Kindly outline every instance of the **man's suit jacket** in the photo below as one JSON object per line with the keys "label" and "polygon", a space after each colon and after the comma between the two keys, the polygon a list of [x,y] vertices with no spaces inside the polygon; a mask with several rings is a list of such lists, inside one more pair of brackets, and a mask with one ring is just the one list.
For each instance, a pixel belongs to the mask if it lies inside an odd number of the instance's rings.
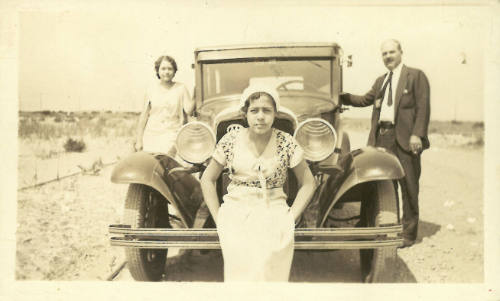
{"label": "man's suit jacket", "polygon": [[[395,117],[394,115],[396,138],[397,142],[405,151],[410,151],[409,144],[409,140],[411,135],[419,136],[422,140],[423,150],[430,146],[427,135],[430,116],[430,89],[428,80],[425,74],[420,70],[403,65],[402,67],[393,105],[395,106]],[[382,98],[382,87],[385,76],[385,74],[377,78],[369,92],[364,95],[353,95],[348,93],[341,95],[341,100],[344,104],[361,107],[366,106],[373,105],[371,128],[368,141],[368,145],[375,145],[377,127],[380,115],[380,107],[376,108],[375,102],[376,99]]]}

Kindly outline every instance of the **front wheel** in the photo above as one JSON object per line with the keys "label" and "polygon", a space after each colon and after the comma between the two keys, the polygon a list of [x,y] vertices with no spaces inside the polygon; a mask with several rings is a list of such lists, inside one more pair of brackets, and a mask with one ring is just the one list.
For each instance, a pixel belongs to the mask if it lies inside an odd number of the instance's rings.
{"label": "front wheel", "polygon": [[[167,201],[160,193],[148,186],[140,184],[130,184],[125,202],[124,223],[129,225],[133,228],[170,228],[168,213]],[[130,273],[135,280],[142,281],[160,281],[164,272],[167,254],[167,249],[152,249],[126,248],[125,253]]]}
{"label": "front wheel", "polygon": [[[363,200],[361,212],[362,224],[367,227],[373,227],[394,225],[398,224],[398,208],[396,189],[394,182],[389,180],[373,182],[372,190],[370,196],[367,200]],[[397,247],[385,247],[374,249],[364,249],[360,250],[360,256],[362,277],[365,282],[371,282],[375,283],[386,282],[394,282],[396,269]]]}

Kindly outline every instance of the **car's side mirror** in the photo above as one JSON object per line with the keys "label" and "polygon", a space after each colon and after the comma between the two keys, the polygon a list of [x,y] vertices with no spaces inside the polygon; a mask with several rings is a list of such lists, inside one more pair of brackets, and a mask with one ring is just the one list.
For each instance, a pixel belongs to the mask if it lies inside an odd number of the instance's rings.
{"label": "car's side mirror", "polygon": [[353,63],[352,55],[347,55],[346,57],[342,57],[341,62],[341,64],[347,67],[348,68],[352,67]]}

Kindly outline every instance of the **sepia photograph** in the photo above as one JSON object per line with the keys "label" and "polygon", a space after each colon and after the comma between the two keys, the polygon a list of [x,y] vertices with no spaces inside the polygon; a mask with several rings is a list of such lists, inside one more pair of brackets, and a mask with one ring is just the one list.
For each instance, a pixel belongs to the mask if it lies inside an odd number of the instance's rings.
{"label": "sepia photograph", "polygon": [[5,300],[87,298],[167,298],[191,300],[233,299],[306,300],[335,296],[342,300],[373,298],[420,300],[500,300],[497,275],[500,262],[499,203],[500,164],[495,151],[498,141],[499,26],[497,1],[258,1],[254,3],[239,1],[53,1],[7,1],[1,5],[0,40],[3,157],[1,199],[2,272],[0,294]]}

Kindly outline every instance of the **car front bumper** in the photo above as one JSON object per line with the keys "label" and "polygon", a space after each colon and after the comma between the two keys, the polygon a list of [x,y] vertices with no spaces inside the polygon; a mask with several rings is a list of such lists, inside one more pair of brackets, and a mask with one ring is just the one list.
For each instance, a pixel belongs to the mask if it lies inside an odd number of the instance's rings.
{"label": "car front bumper", "polygon": [[[359,228],[299,228],[295,230],[295,239],[294,248],[306,250],[309,249],[326,250],[331,249],[370,249],[403,246],[403,240],[400,235],[402,231],[402,225],[390,226]],[[159,228],[143,228],[133,229],[128,225],[109,225],[109,234],[118,235],[110,238],[111,246],[153,249],[179,248],[186,249],[220,249],[220,246],[216,229],[181,229]]]}

